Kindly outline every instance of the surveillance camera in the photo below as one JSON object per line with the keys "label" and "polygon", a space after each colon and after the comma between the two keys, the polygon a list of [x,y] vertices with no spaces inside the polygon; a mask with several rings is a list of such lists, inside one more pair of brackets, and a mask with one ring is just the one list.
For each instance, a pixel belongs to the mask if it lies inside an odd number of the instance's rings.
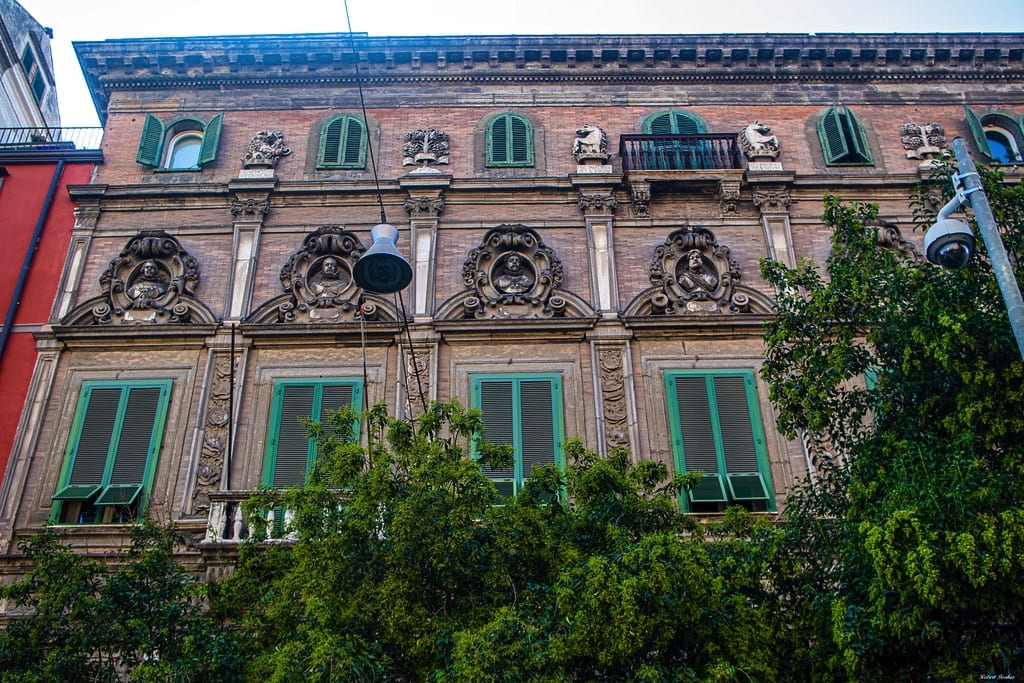
{"label": "surveillance camera", "polygon": [[927,231],[924,240],[927,259],[933,263],[954,270],[964,267],[968,262],[975,246],[975,239],[968,225],[960,221],[948,218],[940,220]]}

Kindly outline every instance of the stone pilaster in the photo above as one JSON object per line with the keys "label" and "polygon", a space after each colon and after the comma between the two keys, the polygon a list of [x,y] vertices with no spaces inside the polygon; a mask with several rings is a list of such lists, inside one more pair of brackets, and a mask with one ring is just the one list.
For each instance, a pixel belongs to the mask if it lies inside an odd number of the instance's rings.
{"label": "stone pilaster", "polygon": [[249,174],[257,177],[244,177],[232,181],[228,184],[232,194],[230,209],[234,231],[232,251],[232,265],[228,280],[227,307],[227,318],[238,320],[243,318],[249,313],[254,267],[258,253],[263,221],[270,208],[270,195],[276,185],[276,180],[271,169],[254,169],[269,171],[269,177],[264,177],[250,169]]}
{"label": "stone pilaster", "polygon": [[401,374],[398,378],[398,399],[399,409],[405,418],[414,418],[423,412],[424,405],[437,398],[437,367],[439,336],[428,330],[410,330],[409,336],[401,332],[396,340],[401,351]]}
{"label": "stone pilaster", "polygon": [[611,449],[619,447],[628,448],[635,454],[639,443],[636,425],[635,394],[632,380],[629,335],[618,326],[607,323],[600,323],[590,334],[591,354],[594,371],[595,409],[598,428],[599,449],[602,455],[607,455]]}
{"label": "stone pilaster", "polygon": [[748,169],[747,180],[751,187],[753,202],[760,212],[768,252],[766,256],[790,267],[795,267],[796,259],[793,247],[790,219],[790,207],[792,200],[790,188],[795,176],[794,172],[776,171],[754,172]]}
{"label": "stone pilaster", "polygon": [[[185,514],[204,515],[209,511],[211,493],[228,489],[230,464],[229,454],[233,455],[230,443],[237,432],[233,427],[236,423],[239,406],[238,393],[242,383],[248,344],[236,331],[233,354],[231,339],[231,327],[221,328],[220,334],[208,343],[209,351],[203,379],[203,394],[201,401],[203,421],[192,445],[184,509]],[[232,391],[236,398],[232,402]]]}
{"label": "stone pilaster", "polygon": [[451,185],[452,176],[439,173],[414,172],[399,179],[399,183],[408,192],[404,206],[410,218],[410,236],[411,264],[413,272],[413,286],[412,307],[413,317],[417,322],[430,320],[433,312],[434,276],[437,232],[440,216],[445,207],[444,190]]}
{"label": "stone pilaster", "polygon": [[621,180],[621,176],[586,174],[577,174],[570,177],[573,184],[579,191],[578,204],[584,215],[591,265],[591,302],[602,317],[610,319],[617,317],[619,304],[614,252],[613,218],[619,203],[613,188]]}
{"label": "stone pilaster", "polygon": [[79,290],[84,267],[91,243],[101,212],[99,196],[77,196],[73,191],[72,196],[79,204],[74,211],[75,222],[72,229],[70,243],[51,315],[58,320],[64,317],[69,311],[74,303],[74,293]]}

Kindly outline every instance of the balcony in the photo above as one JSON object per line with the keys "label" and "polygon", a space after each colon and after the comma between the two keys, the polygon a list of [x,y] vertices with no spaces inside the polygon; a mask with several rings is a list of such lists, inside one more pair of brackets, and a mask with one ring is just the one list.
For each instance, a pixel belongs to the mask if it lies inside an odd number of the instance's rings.
{"label": "balcony", "polygon": [[31,161],[64,159],[68,161],[102,162],[103,158],[100,149],[103,136],[103,127],[48,128],[44,127],[28,127],[26,128],[0,128],[0,159],[7,161]]}
{"label": "balcony", "polygon": [[648,135],[621,135],[619,151],[624,175],[630,188],[635,216],[649,217],[649,204],[652,184],[669,184],[679,186],[709,185],[716,186],[723,203],[723,213],[733,212],[744,170],[743,160],[736,133],[706,133],[702,134]]}

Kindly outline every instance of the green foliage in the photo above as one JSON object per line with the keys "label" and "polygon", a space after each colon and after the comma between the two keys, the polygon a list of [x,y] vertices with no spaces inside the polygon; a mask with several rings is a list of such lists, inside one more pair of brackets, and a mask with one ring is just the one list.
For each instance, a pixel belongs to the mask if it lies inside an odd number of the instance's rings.
{"label": "green foliage", "polygon": [[21,549],[34,566],[24,580],[0,588],[0,597],[25,612],[25,616],[13,618],[0,632],[0,682],[96,681],[237,680],[241,654],[233,633],[206,617],[201,606],[205,586],[195,580],[173,559],[174,533],[148,523],[132,528],[130,547],[107,563],[75,553],[51,529],[21,543]]}
{"label": "green foliage", "polygon": [[[467,453],[481,426],[479,410],[467,411],[455,403],[433,404],[413,425],[390,417],[379,405],[368,414],[369,451],[351,438],[352,414],[335,415],[336,436],[314,425],[323,452],[307,486],[284,492],[265,491],[249,503],[252,512],[277,507],[294,509],[293,544],[252,543],[243,548],[237,571],[219,587],[214,613],[237,623],[252,646],[246,674],[248,680],[459,680],[772,680],[772,654],[765,638],[771,605],[763,579],[771,545],[750,541],[775,532],[740,509],[719,526],[702,526],[679,514],[678,494],[685,482],[669,480],[664,464],[633,461],[624,450],[602,459],[575,440],[565,445],[568,468],[541,467],[516,498],[503,500]],[[508,449],[479,443],[476,451],[493,463],[510,458]]]}
{"label": "green foliage", "polygon": [[[789,497],[783,543],[773,561],[774,584],[790,628],[776,646],[785,661],[796,662],[786,680],[977,680],[980,675],[1024,672],[1024,369],[990,265],[982,252],[962,271],[947,271],[880,246],[874,205],[847,206],[827,196],[824,221],[835,231],[825,277],[807,262],[791,270],[777,263],[764,263],[763,275],[779,289],[778,313],[766,332],[767,358],[762,372],[779,412],[779,427],[790,436],[812,434],[819,478],[800,487]],[[983,171],[984,184],[1009,248],[1019,254],[1024,238],[1024,187],[1004,185],[998,172]],[[928,187],[919,192],[917,208],[922,225],[935,216],[924,200]]]}

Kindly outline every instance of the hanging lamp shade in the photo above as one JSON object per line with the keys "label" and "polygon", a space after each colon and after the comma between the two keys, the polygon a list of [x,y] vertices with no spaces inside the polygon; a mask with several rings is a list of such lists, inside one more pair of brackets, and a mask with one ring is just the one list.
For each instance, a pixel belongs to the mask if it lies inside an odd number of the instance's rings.
{"label": "hanging lamp shade", "polygon": [[353,277],[357,285],[366,291],[382,294],[396,292],[408,286],[412,278],[412,271],[410,265],[398,250],[396,244],[399,233],[396,227],[382,222],[371,229],[372,244],[356,263],[353,269]]}

